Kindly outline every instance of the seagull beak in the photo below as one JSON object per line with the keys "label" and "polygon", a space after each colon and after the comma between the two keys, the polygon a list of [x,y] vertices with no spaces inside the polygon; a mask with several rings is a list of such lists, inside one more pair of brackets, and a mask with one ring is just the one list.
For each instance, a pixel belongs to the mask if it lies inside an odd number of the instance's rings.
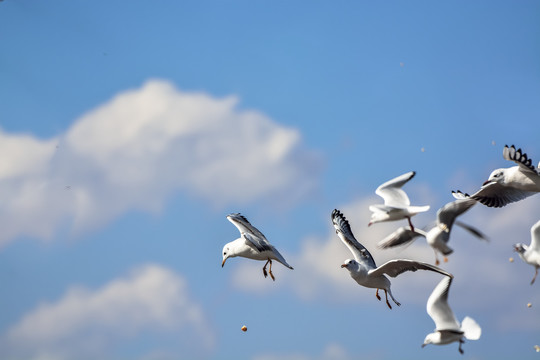
{"label": "seagull beak", "polygon": [[222,264],[222,266],[223,268],[226,261],[226,259],[227,258],[223,259]]}
{"label": "seagull beak", "polygon": [[342,264],[341,267],[342,268],[344,268],[348,266],[346,264]]}
{"label": "seagull beak", "polygon": [[421,346],[423,348],[428,344],[423,343]]}
{"label": "seagull beak", "polygon": [[488,180],[484,182],[482,186],[485,186],[491,183],[493,181],[490,180]]}
{"label": "seagull beak", "polygon": [[368,227],[372,225],[372,222],[369,222],[368,225]]}

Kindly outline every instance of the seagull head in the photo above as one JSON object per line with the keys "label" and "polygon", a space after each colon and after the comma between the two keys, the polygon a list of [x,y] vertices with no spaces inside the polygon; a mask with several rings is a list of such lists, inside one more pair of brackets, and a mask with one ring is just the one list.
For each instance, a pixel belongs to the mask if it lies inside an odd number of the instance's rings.
{"label": "seagull head", "polygon": [[440,333],[436,332],[435,333],[431,333],[426,336],[424,341],[422,345],[421,346],[423,349],[426,345],[431,344],[436,344],[440,342]]}
{"label": "seagull head", "polygon": [[352,259],[347,259],[341,266],[341,268],[346,268],[350,271],[352,271],[355,266],[358,266],[358,264],[356,260]]}
{"label": "seagull head", "polygon": [[514,247],[514,251],[519,253],[522,254],[527,250],[527,246],[521,243],[517,243],[513,245]]}
{"label": "seagull head", "polygon": [[507,169],[502,168],[500,169],[494,170],[490,175],[487,181],[484,182],[483,186],[487,185],[491,183],[499,183],[503,184],[505,181],[505,170]]}
{"label": "seagull head", "polygon": [[231,250],[228,244],[224,246],[222,254],[223,254],[222,267],[223,267],[226,261],[231,255]]}

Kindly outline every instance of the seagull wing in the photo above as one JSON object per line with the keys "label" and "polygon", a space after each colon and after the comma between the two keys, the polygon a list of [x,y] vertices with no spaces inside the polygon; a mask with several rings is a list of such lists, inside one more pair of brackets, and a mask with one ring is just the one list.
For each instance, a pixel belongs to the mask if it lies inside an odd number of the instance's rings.
{"label": "seagull wing", "polygon": [[458,225],[464,229],[468,231],[480,239],[488,241],[489,239],[486,235],[481,232],[481,231],[474,227],[464,223],[460,221],[456,221],[456,225]]}
{"label": "seagull wing", "polygon": [[401,188],[402,186],[415,176],[416,172],[412,171],[405,174],[399,176],[386,182],[381,185],[376,189],[375,193],[383,198],[385,205],[399,207],[405,207],[410,205],[410,201],[406,193]]}
{"label": "seagull wing", "polygon": [[253,235],[254,234],[244,232],[240,235],[246,240],[246,244],[255,248],[256,250],[260,252],[269,251],[277,252],[277,251],[269,242],[264,239],[262,239]]}
{"label": "seagull wing", "polygon": [[444,277],[435,288],[427,301],[427,312],[434,322],[436,326],[436,330],[442,331],[440,330],[460,331],[460,325],[456,319],[454,314],[448,303],[448,295],[452,279],[451,277]]}
{"label": "seagull wing", "polygon": [[407,271],[427,270],[437,272],[452,278],[451,274],[433,265],[425,263],[412,260],[402,259],[396,260],[391,260],[382,265],[375,269],[369,271],[368,275],[379,276],[386,274],[392,277],[396,277],[401,274]]}
{"label": "seagull wing", "polygon": [[539,221],[531,227],[531,242],[530,244],[529,249],[534,249],[536,252],[540,252],[540,221]]}
{"label": "seagull wing", "polygon": [[472,199],[476,200],[489,207],[502,207],[510,203],[519,201],[529,196],[536,194],[535,192],[526,191],[513,188],[507,187],[495,182],[490,182],[480,188],[475,194],[471,195]]}
{"label": "seagull wing", "polygon": [[349,249],[352,253],[355,259],[360,263],[366,263],[372,268],[376,267],[374,259],[366,248],[356,240],[351,230],[349,223],[343,214],[338,210],[334,209],[332,213],[332,222],[338,236]]}
{"label": "seagull wing", "polygon": [[241,234],[245,233],[249,233],[262,240],[268,243],[266,237],[243,216],[239,213],[234,213],[227,216],[228,220],[235,225]]}
{"label": "seagull wing", "polygon": [[395,231],[379,242],[378,245],[379,248],[384,249],[390,248],[410,243],[420,236],[426,236],[426,233],[424,231],[417,228],[413,231],[408,227],[400,227]]}
{"label": "seagull wing", "polygon": [[516,150],[514,146],[509,147],[506,144],[503,150],[503,158],[507,160],[515,162],[519,165],[521,171],[526,172],[531,172],[537,175],[540,175],[537,169],[532,164],[532,159],[528,158],[527,154],[522,152],[520,148]]}
{"label": "seagull wing", "polygon": [[456,218],[465,212],[469,210],[472,206],[476,204],[476,200],[469,198],[465,198],[450,202],[446,204],[438,210],[437,215],[437,220],[438,224],[444,224],[450,230]]}

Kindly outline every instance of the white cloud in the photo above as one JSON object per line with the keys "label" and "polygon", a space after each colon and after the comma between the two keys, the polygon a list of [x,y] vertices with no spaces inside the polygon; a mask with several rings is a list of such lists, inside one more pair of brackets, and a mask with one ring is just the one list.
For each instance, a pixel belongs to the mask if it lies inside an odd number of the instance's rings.
{"label": "white cloud", "polygon": [[0,193],[2,200],[0,211],[0,244],[4,244],[16,237],[23,235],[45,239],[51,238],[61,225],[80,231],[102,225],[128,210],[158,211],[171,194],[182,191],[205,200],[214,206],[241,205],[263,199],[274,205],[290,204],[317,188],[320,159],[318,155],[302,147],[300,133],[294,129],[283,127],[259,112],[237,109],[238,99],[232,96],[220,99],[201,93],[182,92],[166,82],[154,80],[146,83],[142,88],[124,92],[78,119],[66,132],[53,139],[43,140],[32,137],[0,133],[0,150],[4,150],[4,159],[0,168]]}
{"label": "white cloud", "polygon": [[[109,356],[114,349],[122,340],[133,341],[139,336],[154,333],[160,334],[173,333],[184,346],[201,348],[208,352],[214,345],[214,334],[209,328],[201,307],[190,298],[185,280],[179,275],[159,266],[147,265],[134,270],[129,276],[112,281],[101,288],[94,291],[79,287],[72,287],[58,302],[42,304],[25,316],[1,337],[0,357],[4,358],[8,357],[32,359],[60,359],[83,358],[99,358],[105,355]],[[191,340],[182,342],[182,338]]]}

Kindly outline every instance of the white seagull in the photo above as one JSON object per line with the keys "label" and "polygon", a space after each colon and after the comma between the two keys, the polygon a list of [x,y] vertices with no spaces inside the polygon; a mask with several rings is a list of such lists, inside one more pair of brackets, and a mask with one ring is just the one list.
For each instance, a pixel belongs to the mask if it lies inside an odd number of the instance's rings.
{"label": "white seagull", "polygon": [[438,210],[436,224],[427,231],[416,228],[412,230],[406,227],[401,227],[378,243],[378,247],[385,249],[411,243],[419,236],[425,237],[427,242],[433,249],[435,253],[435,264],[439,266],[438,251],[444,256],[444,262],[448,261],[447,256],[451,254],[454,250],[448,246],[451,230],[454,223],[460,226],[474,235],[479,238],[487,240],[487,237],[477,229],[460,221],[456,221],[457,217],[469,210],[472,206],[476,204],[476,200],[471,199],[468,194],[464,194],[460,192],[452,192],[456,200],[448,203]]}
{"label": "white seagull", "polygon": [[529,246],[521,243],[514,244],[514,250],[517,251],[519,256],[527,263],[535,267],[535,274],[530,284],[532,285],[537,277],[540,266],[540,221],[539,221],[531,227],[531,242]]}
{"label": "white seagull", "polygon": [[[272,260],[276,260],[290,269],[293,269],[275,247],[271,245],[264,235],[248,221],[245,217],[238,213],[227,215],[228,220],[235,225],[240,232],[241,237],[233,241],[226,244],[223,249],[223,255],[222,268],[229,257],[234,257],[239,256],[256,260],[267,260],[262,270],[265,278],[269,273],[273,281],[276,281],[271,269],[272,265]],[[270,266],[267,274],[266,265]]]}
{"label": "white seagull", "polygon": [[372,211],[371,219],[368,226],[378,222],[399,220],[405,218],[407,219],[412,230],[415,230],[411,221],[411,217],[421,212],[429,210],[430,206],[410,206],[410,201],[406,193],[400,188],[406,183],[415,176],[416,172],[411,171],[386,182],[381,185],[376,189],[375,193],[384,199],[384,205],[378,204],[369,206],[369,210]]}
{"label": "white seagull", "polygon": [[470,197],[489,207],[502,207],[510,203],[518,201],[540,192],[540,164],[535,168],[532,164],[532,160],[520,149],[515,149],[514,144],[509,148],[506,144],[503,150],[503,158],[516,163],[519,165],[508,168],[503,168],[495,170],[491,173],[488,179],[476,193]]}
{"label": "white seagull", "polygon": [[449,277],[444,277],[434,289],[427,302],[427,312],[434,322],[436,327],[435,331],[427,335],[422,346],[423,347],[429,344],[440,345],[448,344],[454,342],[459,341],[459,352],[463,355],[462,345],[464,342],[464,338],[470,340],[478,340],[481,335],[481,327],[471,318],[466,316],[460,325],[448,303],[448,295],[452,279]]}
{"label": "white seagull", "polygon": [[341,266],[349,271],[350,275],[359,285],[370,288],[376,288],[376,297],[380,302],[381,298],[378,293],[380,289],[385,290],[386,303],[389,308],[393,309],[388,300],[388,294],[397,306],[401,305],[393,296],[391,290],[391,281],[384,275],[386,274],[392,277],[396,277],[406,271],[429,270],[451,277],[451,274],[435,266],[429,264],[416,261],[403,259],[391,260],[382,265],[377,267],[373,258],[367,249],[355,239],[348,222],[344,215],[339,210],[334,209],[332,213],[332,222],[338,236],[353,254],[355,259],[347,259]]}

